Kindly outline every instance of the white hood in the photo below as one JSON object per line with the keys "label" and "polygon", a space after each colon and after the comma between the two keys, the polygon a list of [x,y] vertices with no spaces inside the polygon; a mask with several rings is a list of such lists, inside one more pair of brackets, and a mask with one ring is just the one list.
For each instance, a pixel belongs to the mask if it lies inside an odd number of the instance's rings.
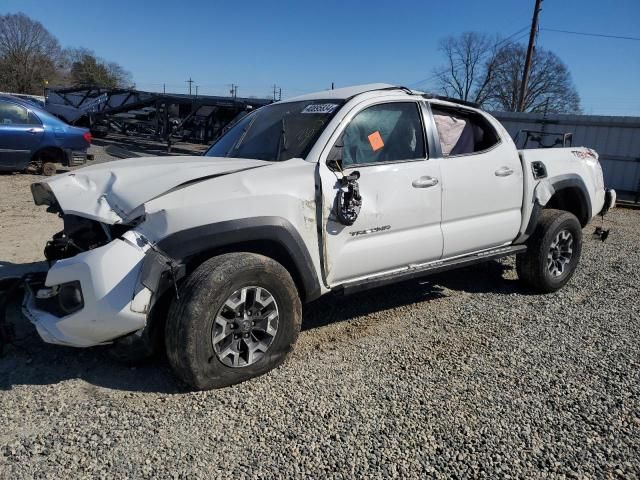
{"label": "white hood", "polygon": [[174,188],[186,183],[267,165],[268,161],[245,159],[196,156],[174,156],[170,157],[149,157],[121,160],[98,164],[53,177],[31,185],[34,200],[37,205],[52,205],[56,203],[65,214],[73,214],[110,224],[127,222],[142,213],[140,207],[148,201],[164,194]]}

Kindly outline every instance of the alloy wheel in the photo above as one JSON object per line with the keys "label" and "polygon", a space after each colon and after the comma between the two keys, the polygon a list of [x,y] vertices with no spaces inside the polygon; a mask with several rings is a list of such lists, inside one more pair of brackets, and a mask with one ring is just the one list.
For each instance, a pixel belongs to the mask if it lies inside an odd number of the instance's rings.
{"label": "alloy wheel", "polygon": [[230,367],[243,367],[251,365],[261,359],[274,340],[277,333],[279,317],[278,307],[275,299],[271,293],[264,288],[256,286],[246,286],[232,293],[217,312],[212,331],[212,345],[219,360],[224,364]]}

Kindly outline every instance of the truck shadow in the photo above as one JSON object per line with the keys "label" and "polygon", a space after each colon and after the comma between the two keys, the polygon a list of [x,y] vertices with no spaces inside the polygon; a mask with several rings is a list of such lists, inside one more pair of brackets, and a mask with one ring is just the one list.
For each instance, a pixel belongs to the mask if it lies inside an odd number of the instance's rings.
{"label": "truck shadow", "polygon": [[319,299],[305,306],[302,331],[323,327],[330,324],[351,319],[380,311],[432,300],[449,296],[448,290],[472,293],[493,293],[510,294],[514,293],[527,294],[517,281],[503,278],[504,273],[513,270],[514,266],[497,261],[491,261],[468,267],[373,289],[346,296],[330,295]]}
{"label": "truck shadow", "polygon": [[[7,316],[15,327],[16,341],[0,352],[0,391],[23,385],[50,385],[72,380],[72,388],[81,394],[93,396],[108,395],[103,389],[110,389],[144,393],[179,394],[189,389],[174,378],[165,356],[159,356],[134,367],[124,365],[113,359],[108,352],[108,347],[96,347],[88,349],[78,349],[46,344],[40,340],[34,328],[20,313],[20,301],[15,297],[9,304]],[[308,331],[376,312],[450,296],[452,291],[499,293],[503,294],[524,293],[515,280],[504,279],[502,275],[513,267],[496,261],[467,268],[370,290],[344,297],[326,296],[304,307],[302,330]]]}

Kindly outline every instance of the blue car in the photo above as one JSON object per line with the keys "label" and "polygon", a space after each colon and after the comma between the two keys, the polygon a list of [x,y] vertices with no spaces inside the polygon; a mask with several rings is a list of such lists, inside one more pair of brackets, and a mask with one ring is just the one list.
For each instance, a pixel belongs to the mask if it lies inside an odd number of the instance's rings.
{"label": "blue car", "polygon": [[94,158],[86,152],[93,140],[88,129],[71,126],[46,111],[34,103],[8,95],[0,95],[0,171],[24,171],[30,169],[45,175],[52,175],[56,173],[56,164],[67,166],[81,165]]}

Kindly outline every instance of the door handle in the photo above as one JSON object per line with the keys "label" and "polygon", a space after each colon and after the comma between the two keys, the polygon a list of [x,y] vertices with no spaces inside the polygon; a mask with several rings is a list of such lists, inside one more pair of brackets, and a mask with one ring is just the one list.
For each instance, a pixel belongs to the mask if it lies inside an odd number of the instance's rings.
{"label": "door handle", "polygon": [[501,177],[505,177],[510,175],[514,173],[514,171],[511,167],[504,166],[495,171],[495,175]]}
{"label": "door handle", "polygon": [[44,130],[41,128],[30,128],[26,131],[32,134],[40,133]]}
{"label": "door handle", "polygon": [[426,176],[424,176],[417,179],[412,182],[412,186],[416,188],[425,188],[437,185],[438,183],[438,179],[434,177]]}

